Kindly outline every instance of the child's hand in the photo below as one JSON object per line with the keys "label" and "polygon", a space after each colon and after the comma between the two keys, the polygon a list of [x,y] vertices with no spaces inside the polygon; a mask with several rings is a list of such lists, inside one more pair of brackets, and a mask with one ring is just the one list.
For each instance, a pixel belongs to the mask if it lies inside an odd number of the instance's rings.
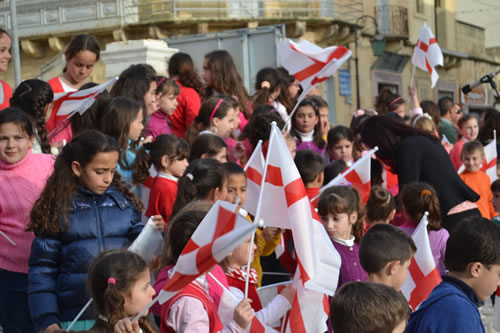
{"label": "child's hand", "polygon": [[232,152],[232,156],[235,161],[238,161],[245,155],[246,149],[243,143],[239,142],[237,142],[237,143],[233,148]]}
{"label": "child's hand", "polygon": [[284,288],[280,294],[284,297],[285,297],[291,306],[293,304],[294,296],[295,298],[296,289],[290,286],[288,286]]}
{"label": "child's hand", "polygon": [[326,137],[328,134],[329,129],[330,131],[330,124],[328,120],[329,119],[325,117],[325,118],[320,120],[320,126],[322,137]]}
{"label": "child's hand", "polygon": [[280,229],[279,228],[271,227],[266,227],[262,230],[261,235],[266,242],[268,242],[272,240],[280,231]]}
{"label": "child's hand", "polygon": [[129,318],[123,318],[116,323],[114,327],[114,333],[139,333],[140,331],[139,324],[140,323],[136,322],[132,324]]}
{"label": "child's hand", "polygon": [[164,224],[163,219],[161,215],[156,215],[152,217],[152,222],[154,223],[155,227],[155,229],[159,231],[159,232],[163,232],[164,230]]}
{"label": "child's hand", "polygon": [[255,316],[254,312],[250,304],[252,302],[251,299],[245,298],[236,306],[233,317],[234,321],[243,329],[246,329]]}

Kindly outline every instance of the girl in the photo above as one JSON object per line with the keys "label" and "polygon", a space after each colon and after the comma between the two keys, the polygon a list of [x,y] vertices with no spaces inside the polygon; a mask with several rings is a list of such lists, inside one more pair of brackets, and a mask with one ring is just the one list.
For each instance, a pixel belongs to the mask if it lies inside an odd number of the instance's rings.
{"label": "girl", "polygon": [[[105,107],[110,100],[110,96],[106,89],[98,95],[98,96],[91,106],[82,114],[78,113],[74,113],[71,117],[60,121],[49,138],[51,145],[59,145],[62,143],[71,141],[73,137],[78,135],[86,130],[99,128],[99,124],[101,123],[101,119],[105,111]],[[99,85],[96,83],[90,82],[83,85],[79,90],[89,89]]]}
{"label": "girl", "polygon": [[374,107],[378,114],[381,115],[388,113],[392,113],[402,119],[405,117],[406,104],[405,100],[400,96],[394,93],[388,88],[384,88],[379,94],[376,98]]}
{"label": "girl", "polygon": [[283,129],[285,125],[285,122],[277,112],[261,112],[252,116],[248,124],[239,138],[244,145],[249,158],[254,149],[258,143],[259,139],[265,142],[269,139],[271,128],[271,123],[274,121],[280,129]]}
{"label": "girl", "polygon": [[288,119],[288,114],[285,106],[280,102],[277,99],[280,94],[281,90],[281,86],[280,75],[276,69],[269,67],[259,70],[256,76],[255,89],[255,93],[252,99],[252,108],[254,109],[258,106],[264,104],[271,104],[284,120]]}
{"label": "girl", "polygon": [[157,88],[156,77],[156,72],[152,66],[145,64],[136,64],[130,66],[120,74],[119,79],[113,86],[110,92],[111,97],[124,96],[133,100],[140,104],[143,111],[143,119],[146,121],[151,114],[157,110],[157,105],[155,92]]}
{"label": "girl", "polygon": [[359,245],[362,235],[364,212],[359,192],[353,186],[333,186],[322,192],[318,204],[318,213],[323,224],[335,247],[339,253],[341,258],[341,262],[340,272],[337,290],[345,283],[351,281],[366,281],[367,277],[366,273],[362,268],[359,261]]}
{"label": "girl", "polygon": [[[218,306],[215,302],[214,295],[214,282],[204,273],[193,281],[179,293],[161,306],[161,332],[244,332],[254,316],[249,299],[242,300],[235,309],[233,319],[226,327],[222,324],[217,313]],[[171,274],[173,267],[195,230],[208,212],[209,207],[196,208],[197,204],[182,210],[172,221],[167,237],[168,249],[162,261],[168,265],[160,273],[159,278]],[[162,286],[168,281],[168,277],[162,279]],[[161,287],[157,283],[154,287]],[[220,299],[221,290],[218,295]]]}
{"label": "girl", "polygon": [[452,149],[450,155],[452,162],[454,166],[457,171],[463,164],[460,157],[462,150],[464,144],[469,141],[473,141],[477,139],[479,133],[478,120],[473,114],[469,113],[461,117],[458,121],[458,123],[460,138],[455,144]]}
{"label": "girl", "polygon": [[152,185],[150,194],[148,207],[145,214],[148,217],[156,215],[161,215],[165,224],[169,221],[177,193],[177,184],[178,178],[182,176],[188,164],[187,157],[189,153],[189,146],[184,140],[172,135],[160,135],[151,143],[144,144],[137,154],[136,163],[136,170],[134,174],[134,182],[140,184],[144,183],[149,175],[149,170],[152,164],[156,168],[157,174]]}
{"label": "girl", "polygon": [[428,219],[428,224],[427,228],[428,232],[430,245],[435,262],[440,275],[445,275],[445,270],[444,261],[446,249],[446,243],[449,237],[448,231],[441,227],[441,217],[439,201],[435,191],[433,187],[425,183],[418,182],[405,185],[401,192],[401,201],[403,206],[403,210],[406,222],[400,226],[402,230],[411,235],[418,225],[423,216],[425,211],[429,212]]}
{"label": "girl", "polygon": [[[53,169],[54,159],[51,155],[41,154],[32,154],[31,150],[35,135],[30,117],[24,112],[15,108],[8,108],[0,111],[0,182],[2,186],[0,193],[0,231],[8,237],[0,236],[0,299],[0,325],[5,333],[18,332],[34,332],[33,324],[30,318],[27,293],[28,285],[28,259],[32,242],[34,238],[33,233],[24,231],[29,218],[29,213],[45,184]],[[8,241],[7,237],[13,241],[15,246]]]}
{"label": "girl", "polygon": [[[133,183],[133,166],[136,156],[136,149],[143,127],[143,113],[140,103],[126,97],[115,97],[107,104],[105,114],[102,119],[100,126],[102,132],[114,138],[118,144],[119,150],[119,156],[117,170],[123,181],[132,185]],[[134,192],[139,193],[138,188],[134,187]]]}
{"label": "girl", "polygon": [[153,141],[158,135],[165,134],[170,134],[171,131],[167,122],[169,118],[177,108],[177,99],[180,89],[176,82],[172,79],[164,77],[158,77],[156,93],[156,99],[158,106],[158,110],[152,113],[146,127],[145,132],[145,136],[152,136]]}
{"label": "girl", "polygon": [[[63,148],[56,161],[53,173],[31,211],[30,221],[27,230],[35,233],[29,260],[29,285],[28,289],[31,315],[37,332],[43,330],[50,332],[66,327],[87,302],[87,294],[85,288],[88,265],[101,251],[128,247],[144,226],[141,222],[140,214],[143,207],[140,201],[120,179],[119,175],[115,172],[119,154],[119,149],[114,139],[95,130],[89,130],[76,137]],[[87,313],[82,316],[82,321],[76,329],[86,329],[92,323],[85,320],[94,319]],[[164,225],[160,221],[159,228]]]}
{"label": "girl", "polygon": [[202,90],[202,83],[200,78],[194,67],[193,61],[189,54],[178,52],[171,57],[168,64],[169,77],[176,81],[180,88],[180,91],[177,99],[178,103],[177,107],[174,112],[169,118],[169,124],[173,134],[181,138],[184,138],[187,130],[198,114],[200,107],[200,94]]}
{"label": "girl", "polygon": [[394,198],[389,191],[385,189],[380,186],[375,186],[371,188],[369,197],[367,203],[366,207],[366,211],[367,215],[364,223],[364,232],[368,231],[373,225],[378,224],[387,224],[391,222],[394,217],[396,213],[396,209],[395,202]]}
{"label": "girl", "polygon": [[[98,315],[96,322],[91,331],[97,333],[113,333],[115,327],[122,318],[129,317],[134,317],[151,302],[155,292],[150,283],[150,272],[146,262],[138,255],[132,252],[123,250],[103,251],[91,264],[88,271],[88,288],[90,295],[93,299],[94,306]],[[138,320],[140,329],[145,333],[151,333],[156,332],[152,327],[145,316]]]}
{"label": "girl", "polygon": [[[0,28],[0,72],[6,72],[8,69],[8,65],[10,61],[11,57],[11,39],[8,33],[4,29]],[[7,108],[9,105],[10,98],[12,97],[12,88],[4,81],[0,79],[0,110]]]}
{"label": "girl", "polygon": [[436,128],[432,119],[430,115],[425,113],[423,114],[415,116],[411,122],[412,126],[413,127],[420,130],[435,134],[437,133]]}
{"label": "girl", "polygon": [[305,98],[299,105],[296,112],[294,114],[292,120],[292,127],[290,133],[296,138],[297,144],[297,151],[304,149],[310,149],[315,151],[322,155],[324,152],[326,144],[322,137],[321,130],[321,126],[319,122],[319,118],[320,116],[318,107],[312,98]]}
{"label": "girl", "polygon": [[234,99],[228,96],[226,97],[211,97],[202,104],[198,115],[195,120],[191,125],[186,134],[186,141],[191,144],[193,143],[196,137],[200,134],[214,134],[224,139],[228,138],[234,128],[235,117],[236,111],[233,106],[234,106]]}
{"label": "girl", "polygon": [[202,76],[206,85],[202,100],[204,101],[213,96],[217,96],[221,94],[225,94],[236,98],[241,107],[240,120],[240,124],[239,129],[242,131],[250,118],[252,111],[247,92],[244,86],[242,79],[230,54],[225,50],[216,50],[207,54],[204,59]]}
{"label": "girl", "polygon": [[191,147],[191,152],[189,158],[189,162],[193,161],[200,158],[213,158],[217,160],[222,163],[227,162],[228,149],[225,141],[219,137],[215,135],[211,134],[204,134],[198,136],[193,143]]}
{"label": "girl", "polygon": [[176,200],[173,208],[172,217],[178,212],[187,204],[194,200],[203,200],[214,204],[218,200],[225,200],[227,193],[227,182],[225,169],[219,161],[211,158],[197,159],[190,163],[186,169],[183,176],[178,180],[178,188]]}
{"label": "girl", "polygon": [[347,127],[340,125],[333,127],[328,133],[327,140],[327,151],[329,162],[340,160],[345,161],[348,166],[352,165],[353,161],[353,150],[354,138],[350,129]]}
{"label": "girl", "polygon": [[[50,107],[53,100],[53,93],[49,84],[40,80],[35,79],[31,80],[24,80],[15,90],[10,102],[12,106],[23,110],[31,117],[36,125],[35,128],[35,138],[32,150],[33,153],[40,153],[51,154],[51,147],[47,136],[47,132],[45,124],[45,119],[47,112]],[[57,149],[55,149],[55,153],[57,154]]]}
{"label": "girl", "polygon": [[299,83],[294,76],[289,74],[288,70],[280,66],[277,70],[280,76],[280,87],[281,85],[280,94],[278,99],[281,104],[285,106],[287,110],[287,114],[290,114],[294,107],[298,96],[298,92],[300,88],[300,84]]}
{"label": "girl", "polygon": [[[95,63],[99,60],[100,54],[100,47],[95,37],[87,34],[80,34],[73,39],[68,46],[65,51],[66,66],[64,67],[62,75],[52,78],[48,82],[52,89],[53,93],[58,93],[75,91],[80,89],[84,82],[92,73]],[[56,126],[59,121],[66,118],[68,116],[57,116],[57,109],[52,109],[46,124],[47,130],[50,133]]]}

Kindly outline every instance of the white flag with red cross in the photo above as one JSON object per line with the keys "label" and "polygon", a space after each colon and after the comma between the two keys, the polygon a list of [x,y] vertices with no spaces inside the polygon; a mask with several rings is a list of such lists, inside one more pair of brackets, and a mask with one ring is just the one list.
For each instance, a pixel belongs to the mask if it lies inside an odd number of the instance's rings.
{"label": "white flag with red cross", "polygon": [[52,107],[53,112],[57,110],[57,115],[60,116],[68,115],[73,113],[77,113],[82,114],[93,104],[99,95],[101,93],[106,89],[117,81],[119,77],[116,77],[104,83],[91,88],[75,91],[70,92],[58,93],[54,94],[53,106]]}
{"label": "white flag with red cross", "polygon": [[408,301],[413,310],[417,310],[419,305],[428,297],[433,289],[441,282],[441,278],[436,266],[430,245],[427,228],[428,222],[426,212],[419,223],[417,227],[411,236],[415,243],[417,248],[417,251],[411,259],[411,263],[408,269],[408,274],[406,279],[401,288],[402,293]]}
{"label": "white flag with red cross", "polygon": [[297,43],[285,38],[278,46],[278,52],[280,56],[282,66],[288,70],[290,74],[294,76],[300,83],[303,89],[302,93],[298,99],[298,103],[307,95],[312,88],[328,78],[350,57],[352,53],[348,48],[340,46],[334,46],[322,48],[306,40],[302,40]]}
{"label": "white flag with red cross", "polygon": [[[491,182],[494,182],[497,178],[497,160],[498,152],[497,154],[496,134],[496,130],[494,130],[494,137],[492,141],[484,147],[485,159],[482,164],[480,170],[486,173],[489,177]],[[465,166],[462,164],[458,170],[458,174],[460,174],[465,170]]]}
{"label": "white flag with red cross", "polygon": [[[366,204],[367,200],[368,200],[371,188],[371,156],[379,149],[375,147],[360,158],[356,161],[346,170],[342,173],[337,176],[333,179],[327,184],[320,189],[320,193],[332,186],[336,186],[341,184],[350,183],[360,192],[363,203]],[[311,200],[312,201],[316,199],[316,197]]]}
{"label": "white flag with red cross", "polygon": [[253,152],[244,168],[245,172],[247,176],[247,195],[246,200],[243,206],[245,210],[254,216],[256,215],[256,211],[259,194],[265,163],[262,151],[262,141],[260,139]]}
{"label": "white flag with red cross", "polygon": [[412,64],[424,71],[428,72],[431,76],[432,87],[433,89],[438,80],[439,76],[435,68],[438,65],[443,66],[443,54],[431,30],[425,21],[421,30],[419,38],[415,47],[412,59]]}
{"label": "white flag with red cross", "polygon": [[174,268],[174,272],[157,297],[157,300],[162,304],[170,298],[179,292],[192,281],[202,274],[208,271],[216,264],[224,259],[232,251],[244,241],[257,227],[257,223],[252,223],[244,217],[235,213],[237,206],[224,201],[217,201],[212,207],[195,231],[187,244],[184,248]]}

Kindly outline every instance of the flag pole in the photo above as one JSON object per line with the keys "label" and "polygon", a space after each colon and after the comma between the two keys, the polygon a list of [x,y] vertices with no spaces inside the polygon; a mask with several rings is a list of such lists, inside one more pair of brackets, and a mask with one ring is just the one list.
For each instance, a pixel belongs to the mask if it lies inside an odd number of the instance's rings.
{"label": "flag pole", "polygon": [[1,235],[14,246],[16,246],[16,244],[11,238],[7,236],[4,232],[0,231],[0,235]]}
{"label": "flag pole", "polygon": [[[271,124],[271,131],[265,164],[261,182],[260,187],[258,199],[256,207],[256,213],[254,219],[254,223],[261,223],[260,214],[261,216],[261,204],[263,196],[263,188],[266,180],[267,170],[269,165],[270,155],[271,148],[273,143],[273,131],[277,125],[274,121]],[[244,295],[246,299],[248,295],[249,279],[250,269],[252,253],[251,248],[252,250],[252,245],[254,241],[256,229],[252,233],[251,239],[250,248],[248,256],[246,271],[245,286],[245,293]]]}
{"label": "flag pole", "polygon": [[85,305],[80,311],[70,324],[66,330],[67,332],[71,331],[71,330],[74,325],[86,310],[90,305],[93,301],[93,298],[90,298],[88,302]]}
{"label": "flag pole", "polygon": [[414,77],[416,68],[416,65],[413,65],[412,73],[411,78],[410,87],[413,88],[414,81]]}

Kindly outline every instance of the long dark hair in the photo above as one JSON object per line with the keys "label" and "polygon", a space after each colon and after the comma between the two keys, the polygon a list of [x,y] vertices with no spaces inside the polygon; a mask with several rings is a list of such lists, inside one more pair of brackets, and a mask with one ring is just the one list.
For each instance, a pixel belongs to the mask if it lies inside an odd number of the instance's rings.
{"label": "long dark hair", "polygon": [[10,104],[12,107],[16,107],[24,111],[32,118],[36,128],[38,137],[40,141],[40,145],[43,153],[50,154],[51,150],[45,125],[45,109],[47,105],[53,101],[53,93],[49,84],[44,81],[36,79],[23,81],[15,90],[11,99],[10,100]]}
{"label": "long dark hair", "polygon": [[195,90],[198,94],[202,94],[202,88],[203,84],[199,75],[196,71],[194,67],[193,61],[190,55],[186,53],[178,52],[171,57],[169,61],[168,67],[169,77],[176,76],[180,83],[184,86],[189,87]]}
{"label": "long dark hair", "polygon": [[376,153],[377,157],[394,171],[396,170],[395,159],[395,145],[401,140],[411,136],[422,136],[427,138],[433,142],[439,143],[438,139],[433,134],[408,126],[402,121],[391,115],[385,115],[381,116],[373,116],[368,118],[364,123],[361,132],[361,140],[370,147],[378,146],[378,150]]}
{"label": "long dark hair", "polygon": [[[26,230],[32,231],[37,235],[44,233],[58,233],[65,230],[68,224],[68,217],[71,213],[72,209],[71,203],[78,186],[78,179],[72,169],[72,165],[73,161],[77,161],[82,168],[91,163],[95,156],[99,153],[113,152],[118,151],[118,146],[113,138],[95,130],[89,130],[76,137],[64,147],[56,160],[53,174],[49,177],[45,186],[39,198],[35,203],[30,215],[30,222]],[[121,182],[119,174],[115,172],[111,185],[116,186],[124,194],[134,207],[139,214],[143,210],[143,206],[141,202],[130,190],[127,184]],[[62,223],[58,220],[62,216]]]}
{"label": "long dark hair", "polygon": [[15,107],[8,107],[10,108],[3,109],[0,113],[0,126],[7,123],[12,123],[17,125],[26,133],[29,138],[32,138],[34,134],[33,123],[31,117],[27,113],[22,110]]}
{"label": "long dark hair", "polygon": [[268,104],[270,96],[280,87],[280,76],[277,70],[270,67],[260,69],[256,76],[255,91],[256,91],[252,99],[252,106],[254,109],[258,106],[264,104]]}

